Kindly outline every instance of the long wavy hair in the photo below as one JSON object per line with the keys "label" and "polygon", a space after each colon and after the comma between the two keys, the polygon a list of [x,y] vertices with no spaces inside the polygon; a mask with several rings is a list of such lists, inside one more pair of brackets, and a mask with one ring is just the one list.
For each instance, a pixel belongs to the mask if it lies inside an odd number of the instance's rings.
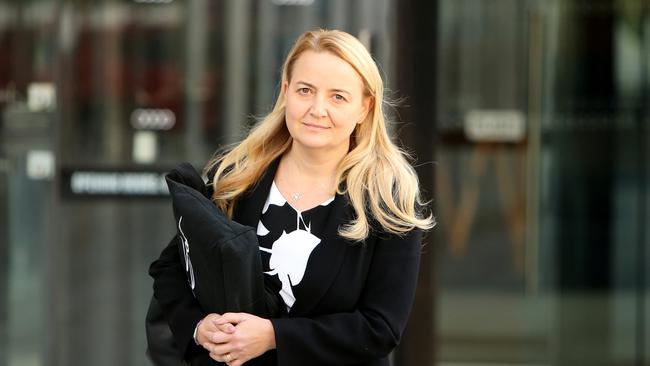
{"label": "long wavy hair", "polygon": [[[403,234],[415,228],[426,229],[433,227],[434,221],[431,215],[424,216],[420,210],[422,206],[417,175],[407,160],[407,154],[392,142],[387,131],[383,107],[383,83],[377,66],[372,57],[360,41],[348,33],[335,30],[314,30],[302,34],[291,49],[283,65],[281,85],[290,82],[295,62],[304,51],[328,52],[344,60],[355,69],[363,81],[366,97],[372,98],[371,108],[364,121],[357,125],[350,138],[350,150],[340,163],[336,172],[337,194],[347,194],[356,217],[350,222],[339,228],[339,235],[353,241],[365,240],[375,224],[388,233]],[[239,198],[256,185],[268,166],[291,148],[292,140],[285,122],[285,96],[281,91],[271,112],[253,127],[243,141],[214,156],[206,166],[206,170],[215,172],[213,182],[213,200],[218,207],[231,216]]]}

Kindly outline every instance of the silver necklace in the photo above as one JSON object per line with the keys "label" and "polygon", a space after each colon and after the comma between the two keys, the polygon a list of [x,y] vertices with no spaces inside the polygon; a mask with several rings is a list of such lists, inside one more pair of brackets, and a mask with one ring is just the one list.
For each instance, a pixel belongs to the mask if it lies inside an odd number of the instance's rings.
{"label": "silver necklace", "polygon": [[[305,193],[297,192],[292,192],[294,193],[290,193],[290,196],[293,201],[296,202],[302,199]],[[326,189],[326,187],[321,183],[316,182],[315,184],[321,189]]]}
{"label": "silver necklace", "polygon": [[[290,198],[295,202],[296,202],[302,199],[306,192],[293,192],[291,193],[290,194]],[[315,188],[318,188],[322,190],[323,190],[327,189],[321,184],[317,183],[315,183],[317,187]]]}

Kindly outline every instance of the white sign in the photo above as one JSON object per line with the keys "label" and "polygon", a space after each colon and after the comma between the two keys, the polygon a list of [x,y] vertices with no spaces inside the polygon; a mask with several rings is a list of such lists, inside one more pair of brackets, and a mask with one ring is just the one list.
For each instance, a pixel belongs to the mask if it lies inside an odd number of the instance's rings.
{"label": "white sign", "polygon": [[169,130],[176,124],[176,117],[172,110],[166,109],[148,109],[138,108],[131,113],[130,121],[133,128],[140,130]]}
{"label": "white sign", "polygon": [[28,92],[27,90],[28,98],[28,108],[32,111],[39,111],[48,110],[54,108],[56,101],[56,89],[52,83],[31,83],[28,87]]}
{"label": "white sign", "polygon": [[173,2],[173,0],[134,0],[135,3],[139,3],[156,4],[167,4]]}
{"label": "white sign", "polygon": [[290,6],[294,5],[299,6],[307,6],[311,5],[314,1],[315,0],[272,0],[272,3],[276,5],[283,6]]}
{"label": "white sign", "polygon": [[166,194],[168,191],[165,179],[163,174],[151,172],[106,172],[78,171],[72,173],[70,179],[70,190],[72,194],[79,195],[153,195]]}
{"label": "white sign", "polygon": [[133,138],[133,159],[135,163],[148,164],[154,163],[157,157],[158,153],[157,139],[156,132],[150,131],[135,131]]}
{"label": "white sign", "polygon": [[473,110],[466,114],[464,122],[464,130],[465,134],[469,140],[474,141],[509,142],[518,142],[525,138],[525,119],[523,113],[517,110]]}
{"label": "white sign", "polygon": [[26,171],[28,178],[36,180],[50,180],[54,175],[54,155],[51,151],[45,150],[32,150],[27,153],[26,166]]}

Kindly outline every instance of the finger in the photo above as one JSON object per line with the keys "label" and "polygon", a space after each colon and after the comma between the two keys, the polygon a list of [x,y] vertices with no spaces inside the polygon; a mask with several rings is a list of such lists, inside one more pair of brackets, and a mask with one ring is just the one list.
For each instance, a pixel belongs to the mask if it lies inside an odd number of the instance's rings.
{"label": "finger", "polygon": [[225,362],[225,360],[222,355],[221,355],[214,353],[210,352],[212,353],[209,353],[210,358],[218,362]]}
{"label": "finger", "polygon": [[226,313],[221,316],[215,319],[214,323],[218,325],[222,325],[228,323],[237,324],[245,320],[247,314],[243,313]]}
{"label": "finger", "polygon": [[222,357],[226,354],[230,353],[234,350],[233,349],[232,345],[227,343],[223,343],[219,344],[212,344],[210,348],[208,350],[209,352],[214,353],[221,356]]}
{"label": "finger", "polygon": [[229,366],[239,366],[243,364],[246,360],[247,359],[242,358],[241,359],[239,355],[232,354],[234,353],[228,353],[230,354],[222,355],[222,357],[228,365]]}
{"label": "finger", "polygon": [[228,336],[232,336],[232,332],[224,332],[219,329],[215,327],[212,329],[208,329],[208,327],[203,327],[202,323],[197,332],[197,339],[200,345],[207,342],[219,343],[228,342]]}
{"label": "finger", "polygon": [[222,332],[230,334],[234,332],[235,330],[235,326],[231,323],[226,323],[218,325],[214,324],[214,325],[218,327],[216,328]]}
{"label": "finger", "polygon": [[204,318],[204,321],[202,321],[199,327],[199,330],[203,329],[207,331],[220,331],[219,326],[215,322],[216,319],[221,318],[216,316],[212,317],[208,316],[208,317]]}
{"label": "finger", "polygon": [[214,344],[217,344],[226,343],[232,340],[232,335],[231,333],[221,332],[210,332],[207,337],[210,342]]}
{"label": "finger", "polygon": [[212,320],[220,318],[223,315],[216,313],[211,313],[204,317],[205,320],[213,321]]}
{"label": "finger", "polygon": [[[219,362],[226,363],[230,366],[231,365],[236,362],[235,356],[229,353],[223,354],[216,353],[214,352],[210,352],[209,355],[211,358]],[[239,361],[239,365],[240,365],[244,362]]]}
{"label": "finger", "polygon": [[210,351],[210,358],[218,362],[222,362],[229,363],[235,360],[235,356],[231,353],[220,353],[220,351],[214,352],[216,351]]}

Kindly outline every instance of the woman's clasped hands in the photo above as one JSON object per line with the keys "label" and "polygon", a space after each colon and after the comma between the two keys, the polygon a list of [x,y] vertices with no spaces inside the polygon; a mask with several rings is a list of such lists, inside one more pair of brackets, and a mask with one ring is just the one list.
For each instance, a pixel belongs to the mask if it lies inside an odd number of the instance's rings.
{"label": "woman's clasped hands", "polygon": [[206,316],[199,324],[196,335],[196,341],[210,353],[210,357],[219,362],[224,362],[230,366],[239,366],[253,358],[257,357],[269,350],[275,348],[275,336],[273,326],[270,320],[246,313],[226,313],[222,315],[214,313]]}

